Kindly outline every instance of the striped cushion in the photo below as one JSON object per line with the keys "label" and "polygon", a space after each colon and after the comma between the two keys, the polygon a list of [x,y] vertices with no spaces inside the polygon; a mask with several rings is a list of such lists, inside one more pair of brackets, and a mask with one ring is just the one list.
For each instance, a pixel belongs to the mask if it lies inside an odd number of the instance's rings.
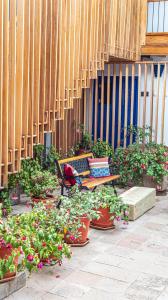
{"label": "striped cushion", "polygon": [[93,158],[88,158],[89,165],[90,171],[90,176],[93,177],[97,178],[100,177],[105,177],[110,176],[109,164],[108,163],[108,158],[99,158],[91,159]]}

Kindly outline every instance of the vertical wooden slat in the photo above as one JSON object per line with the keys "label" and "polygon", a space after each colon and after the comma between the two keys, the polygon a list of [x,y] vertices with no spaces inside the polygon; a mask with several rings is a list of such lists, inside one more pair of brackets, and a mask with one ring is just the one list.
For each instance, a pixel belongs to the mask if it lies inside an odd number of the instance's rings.
{"label": "vertical wooden slat", "polygon": [[126,147],[127,137],[127,128],[128,112],[128,76],[129,71],[128,67],[129,67],[127,63],[126,65],[125,81],[125,106],[124,121],[124,147]]}
{"label": "vertical wooden slat", "polygon": [[119,66],[119,98],[118,113],[118,146],[120,146],[121,138],[120,139],[121,135],[121,109],[122,93],[122,78],[123,74],[122,65],[121,63]]}
{"label": "vertical wooden slat", "polygon": [[[24,21],[24,49],[23,76],[23,90],[24,104],[22,107],[22,130],[25,141],[24,148],[25,146],[25,154],[24,152],[25,159],[28,155],[28,121],[29,101],[29,92],[30,94],[29,85],[29,72],[30,52],[30,2],[29,0],[25,2]],[[25,112],[26,110],[26,114]]]}
{"label": "vertical wooden slat", "polygon": [[143,109],[143,122],[142,120],[143,124],[144,129],[146,125],[146,97],[147,83],[147,64],[145,64],[144,67],[144,94]]}
{"label": "vertical wooden slat", "polygon": [[2,160],[4,164],[4,169],[3,184],[5,185],[7,184],[8,164],[8,111],[9,107],[8,105],[9,85],[9,70],[8,65],[9,45],[9,2],[10,1],[6,0],[3,3],[3,38],[4,36],[3,45],[3,92],[2,96],[3,96],[2,117],[2,129],[3,127],[2,134],[2,142],[3,140],[2,147]]}
{"label": "vertical wooden slat", "polygon": [[15,166],[15,122],[16,118],[15,103],[16,99],[15,95],[16,85],[16,38],[16,1],[14,0],[10,2],[10,23],[9,28],[10,32],[9,41],[9,80],[10,84],[9,95],[9,139],[8,137],[9,143],[9,147],[11,155],[10,159],[12,164],[11,166],[12,166],[11,170],[15,172],[14,164]]}
{"label": "vertical wooden slat", "polygon": [[98,110],[98,77],[95,81],[95,115],[94,130],[94,142],[98,141],[97,140],[97,130],[98,122],[97,118]]}
{"label": "vertical wooden slat", "polygon": [[16,139],[17,159],[17,164],[16,166],[18,171],[20,168],[21,149],[22,123],[22,116],[23,96],[23,69],[24,39],[24,10],[25,0],[17,0],[17,29],[16,36],[17,40],[16,47],[16,95],[17,102],[16,100],[16,109],[17,115],[16,128],[15,126],[16,132]]}
{"label": "vertical wooden slat", "polygon": [[157,90],[156,103],[156,107],[155,120],[156,124],[155,129],[155,141],[157,144],[158,130],[158,119],[159,107],[159,103],[160,87],[160,62],[158,65],[158,72],[157,77],[158,75],[157,82]]}
{"label": "vertical wooden slat", "polygon": [[[150,75],[151,79],[150,96],[150,126],[152,130],[153,128],[153,99],[154,89],[153,91],[154,87],[154,65],[155,64],[151,63],[151,71]],[[152,140],[152,135],[151,138]]]}
{"label": "vertical wooden slat", "polygon": [[141,95],[141,64],[139,64],[138,67],[138,118],[137,123],[139,127],[140,125],[140,113],[141,115],[140,106],[141,108],[140,104],[140,101],[141,97],[140,99]]}
{"label": "vertical wooden slat", "polygon": [[89,98],[89,131],[91,135],[92,133],[92,112],[93,104],[92,106],[93,98],[93,81],[92,79],[90,83]]}
{"label": "vertical wooden slat", "polygon": [[107,118],[106,135],[106,141],[108,144],[109,136],[109,122],[110,114],[109,116],[110,112],[110,80],[111,70],[111,66],[112,65],[108,64],[108,68],[107,81],[107,114],[106,118]]}
{"label": "vertical wooden slat", "polygon": [[100,139],[102,142],[103,138],[103,127],[104,123],[103,125],[104,119],[104,71],[102,71],[101,74],[102,78],[101,85],[101,119],[100,123],[101,125],[100,129],[101,127],[100,134]]}
{"label": "vertical wooden slat", "polygon": [[2,177],[1,179],[2,169],[2,124],[3,106],[3,14],[4,16],[3,9],[3,1],[4,0],[0,1],[0,46],[1,44],[0,49],[0,188],[2,184]]}
{"label": "vertical wooden slat", "polygon": [[114,150],[114,145],[115,129],[115,117],[116,117],[115,113],[116,93],[116,64],[114,64],[113,67],[113,88],[112,103],[112,146]]}
{"label": "vertical wooden slat", "polygon": [[167,85],[166,87],[167,75],[167,63],[165,63],[164,66],[164,75],[163,90],[162,105],[162,116],[161,120],[162,118],[161,129],[161,143],[164,144],[165,123],[165,112],[166,96],[166,91]]}
{"label": "vertical wooden slat", "polygon": [[[135,86],[135,64],[133,64],[132,67],[132,77],[131,92],[131,104],[130,115],[131,113],[130,121],[130,125],[133,126],[133,121],[134,105],[134,94],[135,90],[134,92]],[[132,140],[133,136],[131,132],[130,139],[130,144],[132,144]]]}

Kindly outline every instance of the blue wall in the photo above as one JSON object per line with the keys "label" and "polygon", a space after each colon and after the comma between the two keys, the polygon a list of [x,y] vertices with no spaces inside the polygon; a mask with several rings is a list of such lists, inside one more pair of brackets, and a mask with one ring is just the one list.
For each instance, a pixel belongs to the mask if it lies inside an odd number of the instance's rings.
{"label": "blue wall", "polygon": [[[114,101],[115,101],[115,128],[114,132],[115,132],[114,136],[115,140],[114,142],[115,148],[117,147],[118,137],[118,123],[119,95],[119,76],[117,76],[116,79],[116,97]],[[121,146],[123,145],[124,131],[124,126],[125,104],[125,78],[123,75],[122,80],[122,91],[121,114],[121,135],[120,133]],[[133,115],[133,125],[137,127],[138,105],[138,77],[136,76],[134,80],[134,92]],[[112,116],[113,112],[112,111],[113,101],[112,97],[113,93],[113,76],[111,76],[110,79],[110,96],[109,119],[109,136],[108,141],[111,145],[112,143]],[[103,140],[106,140],[107,112],[107,76],[105,76],[104,79],[104,106],[103,129]],[[131,103],[132,78],[130,75],[128,78],[128,104],[127,111],[128,115],[127,126],[129,126],[131,117],[130,115]],[[101,102],[98,100],[97,118],[98,122],[97,133],[97,138],[100,138],[101,118]],[[95,109],[95,94],[96,80],[94,80],[93,91],[93,110],[92,121],[93,119],[92,128],[92,133],[94,139],[94,131]],[[101,86],[102,78],[100,75],[98,78],[98,99],[102,99],[101,98]],[[127,145],[129,145],[130,140],[128,136],[127,141]]]}

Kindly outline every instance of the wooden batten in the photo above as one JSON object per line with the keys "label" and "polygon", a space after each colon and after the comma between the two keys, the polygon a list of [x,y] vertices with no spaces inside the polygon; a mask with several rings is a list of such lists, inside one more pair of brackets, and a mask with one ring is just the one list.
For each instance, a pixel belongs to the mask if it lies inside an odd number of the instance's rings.
{"label": "wooden batten", "polygon": [[[97,125],[100,121],[100,135],[103,140],[104,104],[104,65],[110,61],[123,62],[127,63],[136,59],[140,60],[140,51],[142,36],[140,25],[145,14],[140,11],[144,6],[145,0],[94,0],[0,0],[0,7],[0,186],[7,183],[9,173],[19,171],[22,159],[33,156],[33,145],[44,142],[44,137],[47,132],[52,132],[53,142],[59,148],[66,152],[74,143],[79,141],[81,137],[77,130],[78,124],[87,122],[88,118],[87,100],[90,112],[89,129],[92,133],[93,78],[95,82],[95,104],[98,100],[98,90],[97,71],[102,72],[101,112],[101,120],[97,120],[98,114],[97,108],[95,108],[94,140],[97,138]],[[106,141],[110,135],[114,144],[115,104],[115,92],[113,88],[113,115],[112,120],[113,124],[110,124],[109,112],[110,102],[110,64],[108,68],[107,93],[107,114]],[[114,76],[114,86],[116,86],[116,68],[115,63],[113,68]],[[86,97],[86,91],[89,87],[90,102]],[[122,89],[120,85],[120,109]],[[138,31],[139,37],[135,39]],[[120,131],[120,123],[117,130]],[[112,132],[109,131],[112,125]],[[139,5],[143,1],[143,6]],[[121,114],[118,119],[121,120]]]}

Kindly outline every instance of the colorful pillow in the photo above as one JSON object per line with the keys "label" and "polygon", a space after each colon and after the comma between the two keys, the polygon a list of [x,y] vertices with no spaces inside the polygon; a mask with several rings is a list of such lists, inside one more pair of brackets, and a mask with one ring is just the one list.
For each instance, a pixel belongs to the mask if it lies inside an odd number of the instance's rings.
{"label": "colorful pillow", "polygon": [[65,164],[64,167],[64,173],[65,179],[69,181],[69,182],[72,186],[76,184],[77,184],[81,185],[82,183],[82,182],[79,176],[77,171],[70,165],[69,164]]}
{"label": "colorful pillow", "polygon": [[93,158],[88,158],[89,165],[90,171],[90,176],[93,177],[97,178],[100,177],[105,177],[110,176],[110,172],[109,168],[108,157],[106,158],[97,158],[91,159]]}

